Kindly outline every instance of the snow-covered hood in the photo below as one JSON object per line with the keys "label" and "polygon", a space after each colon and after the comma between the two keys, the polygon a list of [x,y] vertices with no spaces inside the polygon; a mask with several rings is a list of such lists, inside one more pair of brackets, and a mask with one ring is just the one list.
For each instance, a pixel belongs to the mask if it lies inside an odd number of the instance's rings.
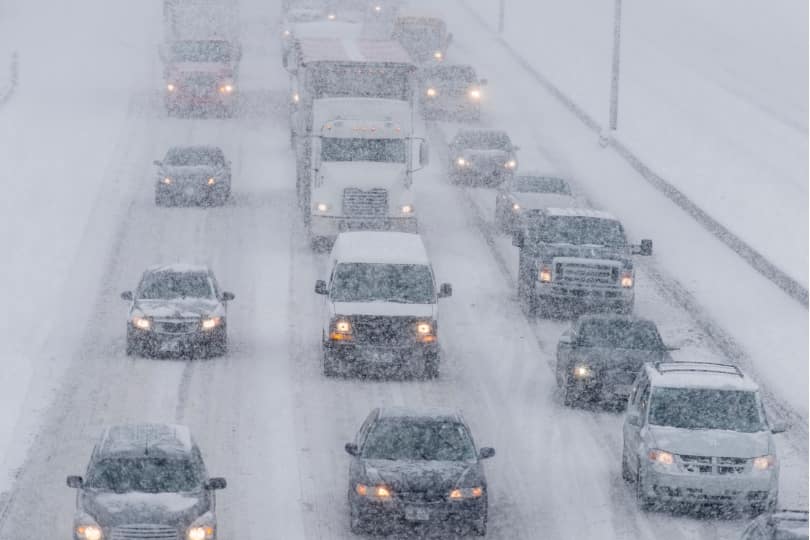
{"label": "snow-covered hood", "polygon": [[402,128],[403,135],[410,134],[411,118],[411,105],[407,101],[391,99],[373,98],[321,98],[313,101],[313,125],[321,126],[340,117],[347,119],[361,119],[369,121],[377,121],[389,119]]}
{"label": "snow-covered hood", "polygon": [[176,166],[162,165],[161,170],[166,176],[175,177],[195,177],[212,176],[222,171],[219,167],[216,167],[207,165],[185,166]]}
{"label": "snow-covered hood", "polygon": [[511,152],[497,149],[465,149],[461,151],[461,155],[467,159],[474,161],[478,160],[485,161],[500,161],[504,163],[511,157]]}
{"label": "snow-covered hood", "polygon": [[192,493],[148,493],[138,492],[118,493],[105,491],[83,490],[80,495],[82,509],[91,516],[103,527],[112,527],[128,524],[144,524],[167,525],[184,529],[209,509],[208,497],[203,491]]}
{"label": "snow-covered hood", "polygon": [[577,362],[581,362],[597,369],[603,368],[610,369],[619,369],[634,373],[638,372],[644,363],[649,362],[665,361],[669,359],[669,353],[665,350],[647,350],[599,347],[575,347],[572,351],[572,358]]}
{"label": "snow-covered hood", "polygon": [[359,315],[385,316],[400,317],[409,317],[431,319],[435,319],[437,310],[437,304],[412,304],[388,302],[381,302],[337,302],[331,303],[331,316],[342,315],[346,316]]}
{"label": "snow-covered hood", "polygon": [[174,74],[204,73],[221,75],[223,77],[231,77],[233,72],[230,63],[208,62],[178,62],[170,64],[170,72]]}
{"label": "snow-covered hood", "polygon": [[650,425],[648,435],[653,447],[676,454],[706,456],[746,458],[751,458],[771,454],[771,436],[769,432],[765,431],[753,433],[746,433],[724,430],[693,430],[670,427]]}
{"label": "snow-covered hood", "polygon": [[623,263],[624,268],[632,268],[632,260],[627,254],[625,250],[605,246],[587,245],[561,244],[543,244],[542,249],[543,259],[571,258],[592,259],[600,259],[608,261],[617,261]]}
{"label": "snow-covered hood", "polygon": [[133,306],[133,311],[137,310],[147,317],[173,319],[178,319],[197,318],[222,315],[224,311],[222,304],[218,301],[213,299],[195,298],[188,298],[184,299],[162,300],[146,300],[140,299],[135,302]]}
{"label": "snow-covered hood", "polygon": [[513,198],[524,210],[550,208],[569,208],[578,206],[576,200],[572,197],[567,195],[546,193],[537,193],[511,192]]}
{"label": "snow-covered hood", "polygon": [[389,189],[391,185],[404,186],[406,170],[404,163],[362,162],[355,161],[351,162],[322,162],[318,174],[325,185],[340,187],[355,187],[363,189],[381,188]]}
{"label": "snow-covered hood", "polygon": [[392,487],[394,492],[431,492],[446,491],[448,495],[452,489],[460,487],[473,487],[483,485],[483,473],[480,464],[476,461],[403,461],[381,460],[363,460],[363,472],[369,484],[384,484]]}

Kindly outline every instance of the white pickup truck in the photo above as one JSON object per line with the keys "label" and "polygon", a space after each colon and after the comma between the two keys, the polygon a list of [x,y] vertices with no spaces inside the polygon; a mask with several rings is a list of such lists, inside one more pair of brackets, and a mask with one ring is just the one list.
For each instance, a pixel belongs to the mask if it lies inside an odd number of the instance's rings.
{"label": "white pickup truck", "polygon": [[311,167],[308,183],[299,183],[299,197],[304,207],[309,208],[309,232],[313,246],[319,247],[334,240],[339,232],[349,230],[391,230],[416,233],[417,221],[412,190],[414,150],[418,143],[418,161],[421,166],[427,162],[427,147],[425,141],[415,141],[412,135],[412,106],[408,101],[374,98],[326,98],[313,101],[313,127],[309,158],[298,167]]}

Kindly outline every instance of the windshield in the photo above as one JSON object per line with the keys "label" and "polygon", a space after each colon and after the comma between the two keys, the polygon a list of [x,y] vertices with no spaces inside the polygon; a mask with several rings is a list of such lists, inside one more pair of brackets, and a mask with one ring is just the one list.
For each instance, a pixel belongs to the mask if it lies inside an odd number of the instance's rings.
{"label": "windshield", "polygon": [[403,418],[381,420],[374,425],[367,438],[361,455],[368,459],[377,459],[419,461],[423,460],[436,461],[459,461],[476,459],[476,454],[472,441],[464,425],[455,422],[445,421],[419,420]]}
{"label": "windshield", "polygon": [[171,57],[174,62],[203,62],[226,63],[231,61],[231,48],[229,43],[225,41],[179,41],[172,43],[171,50]]}
{"label": "windshield", "polygon": [[427,70],[423,75],[423,80],[430,86],[436,86],[440,88],[467,88],[472,84],[477,82],[475,71],[470,66],[441,66]]}
{"label": "windshield", "polygon": [[546,193],[567,195],[571,195],[570,189],[565,180],[558,178],[526,176],[518,176],[513,180],[512,187],[513,191],[517,192],[536,193]]}
{"label": "windshield", "polygon": [[207,275],[203,273],[173,272],[155,272],[146,275],[140,285],[138,299],[156,299],[201,298],[211,298],[213,294],[213,289]]}
{"label": "windshield", "polygon": [[393,35],[395,39],[405,43],[408,47],[413,47],[422,51],[442,48],[444,37],[444,25],[441,21],[428,19],[419,19],[421,20],[401,21],[397,22]]}
{"label": "windshield", "polygon": [[658,387],[653,390],[650,405],[649,424],[686,429],[706,429],[727,430],[751,433],[765,430],[764,419],[761,414],[761,408],[755,392],[744,391],[692,388],[670,388]]}
{"label": "windshield", "polygon": [[332,281],[331,292],[331,299],[336,302],[366,302],[377,301],[422,304],[432,303],[435,296],[432,273],[429,267],[425,265],[382,264],[360,263],[342,263],[337,265]]}
{"label": "windshield", "polygon": [[582,347],[599,347],[659,351],[665,348],[657,330],[654,325],[638,321],[610,320],[596,320],[583,323],[579,332]]}
{"label": "windshield", "polygon": [[617,220],[590,217],[574,216],[547,216],[546,218],[531,225],[531,232],[534,240],[543,243],[605,246],[613,248],[623,248],[626,244],[623,230],[621,224]]}
{"label": "windshield", "polygon": [[168,151],[164,161],[164,165],[175,166],[221,166],[224,160],[222,156],[218,150],[205,148],[175,148]]}
{"label": "windshield", "polygon": [[455,144],[460,147],[468,149],[476,149],[485,150],[490,149],[510,151],[512,147],[510,139],[505,133],[499,132],[489,132],[484,131],[480,132],[469,132],[461,133],[457,136]]}
{"label": "windshield", "polygon": [[401,139],[322,138],[321,157],[322,161],[361,161],[406,163],[406,141]]}
{"label": "windshield", "polygon": [[201,489],[203,482],[201,471],[196,468],[191,461],[187,460],[150,457],[148,458],[123,458],[102,460],[91,467],[87,481],[88,487],[121,493],[134,491],[154,493],[169,492],[186,492]]}
{"label": "windshield", "polygon": [[367,97],[410,101],[412,90],[410,68],[403,66],[378,66],[358,64],[343,64],[325,63],[307,70],[309,85],[313,99],[333,97]]}

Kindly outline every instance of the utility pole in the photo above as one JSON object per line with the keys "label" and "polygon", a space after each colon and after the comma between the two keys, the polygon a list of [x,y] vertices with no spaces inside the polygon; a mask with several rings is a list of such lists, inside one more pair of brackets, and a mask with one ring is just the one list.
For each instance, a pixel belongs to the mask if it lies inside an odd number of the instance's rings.
{"label": "utility pole", "polygon": [[614,36],[611,84],[609,129],[614,132],[617,128],[619,91],[620,52],[621,24],[621,4],[622,0],[615,0],[614,17]]}
{"label": "utility pole", "polygon": [[504,30],[505,8],[505,0],[499,0],[499,11],[498,26],[498,30],[499,34],[503,34]]}

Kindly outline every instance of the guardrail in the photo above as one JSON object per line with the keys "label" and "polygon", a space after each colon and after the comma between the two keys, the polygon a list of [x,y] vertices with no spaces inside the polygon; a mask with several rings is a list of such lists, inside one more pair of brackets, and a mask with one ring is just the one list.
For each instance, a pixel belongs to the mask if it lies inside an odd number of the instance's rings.
{"label": "guardrail", "polygon": [[7,85],[0,92],[0,106],[1,106],[10,101],[17,88],[19,80],[19,54],[15,51],[11,57],[9,69],[9,79]]}
{"label": "guardrail", "polygon": [[808,308],[808,289],[780,269],[763,255],[711,216],[671,183],[656,173],[614,135],[607,135],[604,127],[532,65],[504,39],[492,30],[489,24],[470,6],[466,0],[461,0],[460,4],[477,20],[482,27],[486,28],[514,60],[535,79],[538,83],[581,121],[585,125],[599,136],[601,144],[612,147],[618,154],[650,184],[688,214],[706,230],[726,245],[759,273],[804,306]]}

